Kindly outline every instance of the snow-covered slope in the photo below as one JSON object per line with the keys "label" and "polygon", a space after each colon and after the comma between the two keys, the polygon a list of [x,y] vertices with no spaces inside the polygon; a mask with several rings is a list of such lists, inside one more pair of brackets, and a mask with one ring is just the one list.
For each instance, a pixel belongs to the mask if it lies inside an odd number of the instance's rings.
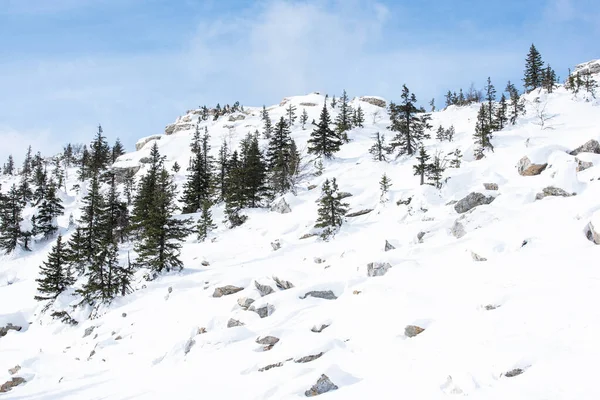
{"label": "snow-covered slope", "polygon": [[[374,132],[385,133],[389,120],[385,108],[354,98],[352,106],[361,105],[366,115],[365,128],[350,131],[351,143],[344,145],[334,160],[324,162],[324,175],[308,177],[296,195],[284,196],[293,211],[284,215],[264,209],[247,210],[248,222],[230,231],[221,224],[205,244],[191,237],[183,249],[184,271],[149,282],[138,280],[135,293],[117,300],[92,320],[82,308],[70,314],[81,323],[73,328],[47,317],[33,299],[38,268],[52,244],[38,244],[35,253],[0,257],[0,328],[10,322],[24,328],[0,338],[0,383],[11,379],[7,370],[18,364],[26,383],[3,395],[7,399],[297,399],[324,374],[339,388],[321,396],[325,399],[440,399],[453,395],[481,399],[593,399],[600,397],[594,367],[600,354],[600,318],[596,310],[600,295],[599,247],[586,237],[587,225],[600,208],[600,155],[583,152],[574,157],[566,153],[592,139],[600,140],[600,103],[581,101],[560,87],[554,94],[527,94],[527,116],[494,136],[495,151],[475,162],[472,135],[478,106],[452,107],[433,114],[433,127],[454,125],[457,137],[452,143],[426,140],[427,150],[447,153],[458,148],[465,154],[461,168],[446,170],[447,182],[441,190],[420,185],[412,170],[414,159],[402,157],[387,163],[373,161],[368,153]],[[314,225],[321,182],[335,176],[342,191],[353,194],[347,199],[352,211],[374,209],[368,214],[348,219],[334,240],[301,239]],[[191,110],[164,134],[139,144],[140,150],[121,156],[115,167],[138,167],[155,140],[170,165],[186,166],[197,111]],[[246,108],[243,119],[224,117],[199,124],[208,127],[215,154],[224,139],[234,148],[247,133],[262,128],[259,108]],[[289,98],[267,110],[276,122],[291,102],[317,121],[325,96],[312,94]],[[496,197],[493,202],[458,215],[452,204],[473,191]],[[539,176],[521,176],[516,167],[524,155],[533,163],[549,164]],[[64,194],[67,213],[59,222],[68,236],[68,213],[77,215],[80,195]],[[378,181],[385,172],[393,182],[388,203],[380,204]],[[538,96],[547,107],[549,129],[541,130],[533,98]],[[388,263],[392,266],[384,276],[368,277],[367,263]],[[253,298],[256,310],[266,305],[270,315],[264,318],[237,303],[243,297]],[[536,198],[548,186],[558,187],[576,196]],[[302,149],[311,131],[296,123],[292,135]],[[214,289],[227,285],[242,287],[242,292],[214,298]],[[337,299],[303,298],[309,291],[331,291]],[[270,350],[255,341],[266,335],[280,339]],[[404,329],[410,324],[426,329],[416,337],[408,337]],[[275,292],[262,297],[255,282],[270,286]],[[293,287],[282,291],[273,278],[291,282]],[[215,221],[222,221],[222,205],[214,210]],[[484,189],[483,183],[497,183],[498,191]],[[186,179],[184,167],[176,177],[179,185]],[[578,172],[580,162],[592,162],[593,166]],[[66,307],[71,298],[67,293],[58,300]],[[230,318],[245,325],[228,328]],[[276,239],[282,244],[278,251],[270,245]],[[386,240],[396,248],[384,252]],[[308,363],[303,357],[321,355]]]}

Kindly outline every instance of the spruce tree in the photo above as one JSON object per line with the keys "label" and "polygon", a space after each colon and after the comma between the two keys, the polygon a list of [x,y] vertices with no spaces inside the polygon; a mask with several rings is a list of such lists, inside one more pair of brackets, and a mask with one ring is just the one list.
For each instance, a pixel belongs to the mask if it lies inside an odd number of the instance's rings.
{"label": "spruce tree", "polygon": [[375,143],[373,145],[369,150],[369,152],[372,156],[375,161],[387,161],[386,157],[386,153],[389,152],[389,149],[385,142],[385,136],[378,132],[372,137],[375,139]]}
{"label": "spruce tree", "polygon": [[62,236],[59,235],[56,242],[48,256],[48,260],[43,262],[43,266],[40,267],[40,278],[36,279],[38,286],[37,290],[39,294],[33,298],[38,301],[51,300],[55,299],[70,286],[74,283],[75,279],[72,277],[67,258],[67,250],[62,240]]}
{"label": "spruce tree", "polygon": [[24,160],[22,169],[21,170],[21,174],[24,179],[28,181],[29,181],[30,178],[32,173],[32,150],[31,146],[29,146]]}
{"label": "spruce tree", "polygon": [[320,235],[322,239],[327,240],[336,233],[336,232],[343,223],[348,207],[348,203],[343,203],[338,192],[338,186],[335,178],[333,178],[331,182],[327,178],[322,187],[322,194],[319,200],[318,217],[314,228],[321,228],[322,230]]}
{"label": "spruce tree", "polygon": [[242,151],[241,170],[243,185],[243,196],[245,200],[245,204],[249,207],[254,208],[259,207],[267,194],[266,179],[266,165],[263,154],[260,149],[258,139],[250,134],[241,142]]}
{"label": "spruce tree", "polygon": [[62,167],[61,164],[61,156],[57,156],[53,158],[53,160],[54,168],[52,172],[52,178],[58,188],[61,188],[65,182],[65,172]]}
{"label": "spruce tree", "polygon": [[103,131],[101,125],[98,126],[98,131],[94,140],[91,144],[90,148],[91,152],[90,155],[89,170],[88,178],[97,173],[100,173],[107,169],[108,166],[111,159],[111,151],[105,136],[103,135]]}
{"label": "spruce tree", "polygon": [[426,173],[429,183],[436,187],[437,189],[441,189],[442,185],[442,181],[443,173],[445,169],[444,165],[445,163],[441,158],[439,152],[436,152],[431,163],[429,165],[427,169]]}
{"label": "spruce tree", "polygon": [[272,126],[272,122],[268,112],[263,104],[263,109],[261,113],[261,119],[262,119],[264,123],[263,134],[266,139],[269,139],[271,136],[273,127]]}
{"label": "spruce tree", "polygon": [[332,96],[331,107],[334,109],[335,108],[337,104],[337,100],[335,96],[335,95]]}
{"label": "spruce tree", "polygon": [[[594,99],[595,97],[597,87],[598,89],[598,84],[594,78],[592,72],[588,69],[582,73],[582,78],[578,80],[577,85],[583,87],[587,93],[591,94]],[[579,73],[577,76],[579,77]]]}
{"label": "spruce tree", "polygon": [[419,154],[416,159],[418,163],[413,166],[414,175],[420,176],[420,185],[423,185],[425,182],[425,177],[429,170],[430,166],[428,162],[430,158],[425,149],[421,144],[419,151]]}
{"label": "spruce tree", "polygon": [[127,206],[131,205],[133,197],[134,192],[135,180],[135,172],[131,169],[126,169],[123,179],[123,189],[126,200]]}
{"label": "spruce tree", "polygon": [[19,198],[22,204],[24,205],[30,202],[33,198],[33,192],[30,185],[29,180],[26,176],[25,174],[21,175],[18,191]]}
{"label": "spruce tree", "polygon": [[485,87],[487,106],[486,112],[487,116],[487,124],[491,130],[495,130],[495,123],[494,119],[495,111],[495,104],[494,104],[496,97],[496,91],[494,86],[491,82],[491,78],[489,76],[487,79],[487,83]]}
{"label": "spruce tree", "polygon": [[380,189],[380,202],[383,203],[389,201],[387,194],[392,184],[391,179],[384,173],[379,183]]}
{"label": "spruce tree", "polygon": [[452,125],[447,129],[445,131],[445,138],[450,142],[452,142],[454,138],[455,133],[455,129],[453,125]]}
{"label": "spruce tree", "polygon": [[227,179],[229,168],[229,159],[230,155],[227,143],[224,139],[219,150],[217,162],[216,161],[218,170],[217,175],[218,197],[220,201],[225,201],[227,194]]}
{"label": "spruce tree", "polygon": [[477,118],[475,132],[474,137],[476,146],[475,151],[475,156],[477,160],[483,157],[484,150],[489,149],[493,150],[493,147],[491,143],[492,134],[492,130],[488,122],[487,110],[485,105],[482,104],[478,113]]}
{"label": "spruce tree", "polygon": [[494,125],[497,130],[502,130],[506,125],[508,121],[507,113],[508,107],[507,100],[505,94],[503,93],[497,107],[494,120]]}
{"label": "spruce tree", "polygon": [[364,118],[364,113],[361,106],[359,105],[357,109],[355,111],[354,126],[362,128],[364,127],[365,117]]}
{"label": "spruce tree", "polygon": [[305,126],[308,121],[308,114],[306,110],[307,109],[303,109],[303,111],[300,117],[300,121],[302,125],[302,129],[305,130]]}
{"label": "spruce tree", "polygon": [[346,131],[352,129],[352,109],[349,104],[349,100],[345,89],[341,98],[340,99],[340,111],[335,121],[336,127],[336,132],[339,138],[341,138],[345,142],[349,142]]}
{"label": "spruce tree", "polygon": [[102,224],[106,205],[103,197],[100,192],[100,184],[98,174],[94,174],[91,179],[87,194],[82,199],[83,205],[81,209],[81,216],[79,222],[84,237],[83,256],[88,263],[92,262],[94,255],[98,253],[104,244],[102,241],[104,232]]}
{"label": "spruce tree", "polygon": [[201,208],[204,201],[210,198],[210,171],[205,170],[208,165],[204,158],[208,156],[208,149],[205,153],[204,147],[208,146],[208,139],[205,143],[200,134],[199,127],[196,125],[196,131],[191,143],[192,157],[188,169],[189,173],[186,181],[183,186],[183,196],[181,200],[183,204],[182,212],[185,214],[198,212]]}
{"label": "spruce tree", "polygon": [[522,100],[516,87],[509,81],[505,90],[509,95],[510,103],[508,107],[509,115],[509,120],[512,125],[515,125],[518,117],[525,114],[525,106]]}
{"label": "spruce tree", "polygon": [[390,103],[390,115],[391,123],[390,130],[397,133],[394,137],[391,143],[392,150],[399,149],[399,155],[407,155],[411,156],[415,153],[417,145],[422,139],[426,137],[425,130],[432,127],[429,125],[430,115],[425,113],[424,110],[416,107],[416,98],[414,94],[410,92],[406,85],[403,85],[402,102],[398,105]]}
{"label": "spruce tree", "polygon": [[542,86],[543,70],[543,64],[542,58],[536,47],[532,44],[530,48],[529,52],[526,58],[526,62],[524,74],[524,86],[526,91],[529,92],[533,90]]}
{"label": "spruce tree", "polygon": [[14,162],[12,155],[9,155],[8,158],[7,162],[4,166],[3,173],[10,176],[14,174],[15,171]]}
{"label": "spruce tree", "polygon": [[323,156],[328,159],[332,158],[335,152],[339,151],[341,144],[340,137],[330,128],[331,120],[325,103],[320,115],[320,120],[316,127],[311,134],[311,137],[308,141],[308,151],[310,154],[314,154],[318,156]]}
{"label": "spruce tree", "polygon": [[172,169],[174,173],[178,173],[179,172],[181,168],[177,161],[173,164]]}
{"label": "spruce tree", "polygon": [[297,117],[296,116],[296,109],[297,109],[291,102],[288,107],[286,109],[286,113],[288,121],[288,126],[291,128],[293,125]]}
{"label": "spruce tree", "polygon": [[228,168],[225,182],[227,189],[225,199],[225,214],[226,218],[225,222],[229,223],[230,228],[236,227],[246,222],[247,216],[240,214],[245,205],[246,201],[244,190],[245,187],[242,162],[240,160],[237,151],[234,151],[231,157],[228,161]]}
{"label": "spruce tree", "polygon": [[90,166],[91,160],[89,151],[87,150],[87,146],[84,145],[82,150],[81,157],[79,161],[78,180],[82,182],[86,179],[90,177]]}
{"label": "spruce tree", "polygon": [[32,198],[35,205],[39,204],[45,196],[48,187],[48,183],[47,174],[45,167],[41,164],[37,164],[34,173],[34,183],[36,187]]}
{"label": "spruce tree", "polygon": [[23,237],[23,233],[20,225],[22,221],[22,205],[19,192],[16,186],[13,184],[10,190],[2,199],[0,211],[0,248],[7,254],[9,254],[15,250],[20,241]]}
{"label": "spruce tree", "polygon": [[275,126],[274,133],[270,140],[268,149],[266,154],[266,158],[269,174],[269,179],[271,188],[275,194],[281,194],[287,192],[290,188],[290,178],[294,171],[293,167],[292,140],[290,135],[290,131],[286,122],[282,116],[280,120]]}
{"label": "spruce tree", "polygon": [[556,82],[557,78],[555,72],[551,67],[549,63],[546,68],[543,70],[542,74],[542,78],[541,87],[547,91],[548,93],[552,93],[555,86],[556,86]]}
{"label": "spruce tree", "polygon": [[64,147],[62,157],[64,164],[65,168],[70,168],[74,163],[75,162],[74,153],[73,147],[71,143],[69,143]]}
{"label": "spruce tree", "polygon": [[435,98],[432,98],[429,104],[431,109],[431,112],[435,112],[436,111],[435,102]]}
{"label": "spruce tree", "polygon": [[87,237],[84,233],[84,230],[78,226],[70,238],[66,251],[66,260],[68,263],[70,269],[77,272],[79,276],[83,275],[87,266],[89,261],[88,256],[88,251],[86,250],[87,242]]}
{"label": "spruce tree", "polygon": [[450,168],[460,168],[462,156],[460,149],[456,149],[455,151],[448,153],[450,154],[447,155],[452,157],[449,161]]}
{"label": "spruce tree", "polygon": [[440,125],[437,130],[436,133],[436,139],[441,142],[446,140],[446,130]]}
{"label": "spruce tree", "polygon": [[209,201],[205,201],[203,204],[201,214],[197,224],[198,240],[201,241],[205,241],[211,231],[217,228],[217,226],[213,222],[211,210],[211,205]]}
{"label": "spruce tree", "polygon": [[111,163],[115,163],[116,161],[120,156],[125,154],[125,150],[119,138],[117,138],[111,150]]}
{"label": "spruce tree", "polygon": [[77,291],[83,298],[88,303],[93,305],[97,302],[108,303],[119,294],[121,287],[121,281],[119,271],[121,269],[118,259],[118,248],[116,243],[103,240],[98,240],[102,243],[97,252],[93,254],[90,262],[88,268],[85,273],[86,281]]}
{"label": "spruce tree", "polygon": [[56,189],[54,185],[50,185],[44,197],[41,201],[36,215],[34,221],[33,234],[36,235],[41,234],[44,239],[47,239],[51,237],[57,232],[58,228],[56,218],[64,214],[64,208],[62,204],[62,200],[56,196]]}

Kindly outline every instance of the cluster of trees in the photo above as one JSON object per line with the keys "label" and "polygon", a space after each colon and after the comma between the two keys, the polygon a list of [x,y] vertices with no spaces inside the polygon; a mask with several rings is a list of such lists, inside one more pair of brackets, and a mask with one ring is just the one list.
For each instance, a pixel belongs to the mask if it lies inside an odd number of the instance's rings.
{"label": "cluster of trees", "polygon": [[219,117],[237,112],[244,112],[244,107],[237,101],[231,106],[228,104],[222,106],[218,103],[214,108],[210,109],[205,105],[200,107],[200,113],[199,117],[202,121],[206,121],[212,116],[213,120],[217,120]]}
{"label": "cluster of trees", "polygon": [[565,84],[566,88],[570,90],[575,94],[582,92],[589,93],[594,99],[596,94],[596,89],[598,88],[598,84],[593,77],[593,75],[589,69],[583,71],[572,74],[569,69],[569,75]]}
{"label": "cluster of trees", "polygon": [[[445,96],[446,107],[453,105],[460,106],[465,106],[470,104],[477,103],[481,102],[483,98],[483,93],[475,88],[474,84],[471,85],[466,94],[461,87],[458,93],[455,91],[448,91]],[[432,111],[434,111],[433,100],[432,102]]]}

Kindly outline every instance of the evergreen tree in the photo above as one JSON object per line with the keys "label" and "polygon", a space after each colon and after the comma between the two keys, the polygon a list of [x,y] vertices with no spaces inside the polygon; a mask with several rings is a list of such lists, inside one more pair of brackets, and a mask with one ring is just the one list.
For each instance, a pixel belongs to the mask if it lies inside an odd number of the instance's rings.
{"label": "evergreen tree", "polygon": [[507,100],[505,94],[503,93],[497,107],[496,111],[494,124],[497,130],[501,130],[507,125],[508,119],[507,115],[508,107]]}
{"label": "evergreen tree", "polygon": [[88,255],[86,249],[87,239],[83,229],[78,226],[72,235],[68,243],[66,254],[66,261],[69,265],[69,269],[73,271],[77,271],[78,275],[83,275],[85,271],[85,268],[88,262]]}
{"label": "evergreen tree", "polygon": [[380,203],[384,203],[388,201],[387,194],[392,184],[391,179],[384,173],[379,183],[380,187]]}
{"label": "evergreen tree", "polygon": [[429,183],[436,187],[437,189],[441,189],[442,185],[442,179],[445,168],[443,164],[445,164],[441,158],[439,152],[436,152],[431,163],[429,165],[426,172]]}
{"label": "evergreen tree", "polygon": [[87,303],[94,304],[97,302],[108,303],[120,293],[121,285],[121,281],[119,271],[121,269],[118,259],[118,248],[115,242],[104,242],[99,248],[97,252],[93,254],[88,268],[85,273],[86,281],[77,291]]}
{"label": "evergreen tree", "polygon": [[425,182],[425,177],[429,170],[430,166],[429,162],[430,156],[426,152],[425,148],[421,144],[419,154],[416,158],[418,163],[413,166],[414,171],[414,175],[420,176],[420,185],[423,185]]}
{"label": "evergreen tree", "polygon": [[158,177],[160,172],[163,167],[164,159],[160,154],[156,143],[154,143],[151,149],[147,173],[140,178],[138,189],[133,202],[133,210],[131,218],[132,230],[138,233],[147,229],[148,219],[152,210]]}
{"label": "evergreen tree", "polygon": [[205,104],[204,106],[201,107],[201,117],[202,121],[204,121],[208,120],[209,115],[209,111]]}
{"label": "evergreen tree", "polygon": [[4,166],[4,168],[3,173],[6,175],[13,175],[15,171],[14,165],[14,161],[12,155],[9,155],[8,158],[7,162]]}
{"label": "evergreen tree", "polygon": [[450,154],[447,155],[452,157],[449,162],[451,168],[460,168],[462,156],[460,149],[456,149],[455,151],[448,153]]}
{"label": "evergreen tree", "polygon": [[339,195],[337,183],[334,177],[331,182],[327,178],[322,187],[322,194],[319,200],[318,217],[314,228],[322,228],[321,237],[325,240],[329,239],[339,228],[343,223],[345,214],[347,213],[348,204],[342,202]]}
{"label": "evergreen tree", "polygon": [[335,152],[339,151],[341,144],[340,137],[330,128],[331,120],[325,103],[322,109],[319,122],[311,134],[311,138],[307,141],[309,145],[308,150],[309,154],[314,154],[318,156],[323,156],[328,159],[332,158]]}
{"label": "evergreen tree", "polygon": [[337,101],[335,95],[332,96],[331,107],[334,108],[335,108],[337,104]]}
{"label": "evergreen tree", "polygon": [[123,179],[124,193],[126,200],[127,206],[131,205],[133,197],[135,182],[135,172],[128,168],[125,172]]}
{"label": "evergreen tree", "polygon": [[364,113],[361,106],[359,105],[357,109],[355,111],[355,115],[354,120],[353,122],[354,126],[363,128],[365,120]]}
{"label": "evergreen tree", "polygon": [[288,191],[291,185],[290,180],[291,176],[294,172],[292,148],[292,139],[290,135],[290,131],[286,122],[282,116],[280,120],[275,126],[274,133],[270,140],[266,158],[269,174],[270,185],[274,193],[284,193]]}
{"label": "evergreen tree", "polygon": [[62,200],[56,196],[56,189],[54,185],[50,185],[44,197],[41,201],[37,213],[34,217],[34,221],[33,234],[36,235],[41,234],[44,239],[47,239],[51,237],[57,232],[58,228],[56,218],[64,214],[64,208],[62,204]]}
{"label": "evergreen tree", "polygon": [[263,134],[265,138],[269,139],[271,136],[273,128],[272,126],[272,122],[268,112],[263,104],[263,109],[261,113],[261,119],[263,120],[264,124]]}
{"label": "evergreen tree", "polygon": [[43,262],[43,266],[40,267],[40,278],[36,279],[38,286],[37,290],[39,294],[33,298],[38,301],[54,300],[71,285],[76,281],[71,274],[67,259],[67,250],[62,240],[62,236],[59,235],[56,242],[48,256],[48,260]]}
{"label": "evergreen tree", "polygon": [[172,167],[172,169],[174,173],[178,173],[179,172],[181,168],[179,164],[177,163],[179,162],[175,162]]}
{"label": "evergreen tree", "polygon": [[28,182],[30,178],[32,173],[32,150],[31,146],[29,146],[24,160],[22,169],[21,170],[21,174]]}
{"label": "evergreen tree", "polygon": [[417,145],[422,139],[426,137],[425,130],[432,127],[429,125],[430,115],[424,113],[424,110],[416,107],[416,98],[414,94],[410,92],[406,85],[403,85],[402,100],[401,104],[397,105],[393,103],[390,104],[390,115],[391,123],[390,130],[397,133],[393,139],[391,144],[392,150],[399,148],[399,155],[406,155],[412,156],[416,150]]}
{"label": "evergreen tree", "polygon": [[108,193],[105,198],[104,223],[106,227],[106,236],[107,242],[123,242],[126,240],[130,222],[127,204],[120,199],[120,193],[118,192],[116,178],[115,174],[111,172],[107,176],[110,184]]}
{"label": "evergreen tree", "polygon": [[224,201],[227,196],[227,177],[229,169],[229,156],[230,158],[229,150],[227,144],[224,139],[220,148],[217,161],[218,174],[217,178],[217,182],[219,194],[219,200]]}
{"label": "evergreen tree", "polygon": [[300,121],[302,125],[302,129],[305,130],[305,126],[308,121],[308,114],[306,110],[307,109],[303,109],[303,111],[300,117]]}
{"label": "evergreen tree", "polygon": [[63,158],[64,165],[66,168],[70,168],[74,163],[75,162],[74,153],[73,147],[71,143],[69,143],[64,147],[63,151],[62,160]]}
{"label": "evergreen tree", "polygon": [[87,146],[84,145],[83,148],[80,161],[79,164],[78,176],[78,180],[82,182],[86,179],[91,176],[90,173],[90,162],[91,164],[90,154],[88,150],[87,151]]}
{"label": "evergreen tree", "polygon": [[262,153],[259,146],[258,139],[249,134],[241,143],[242,150],[241,169],[241,173],[243,185],[243,196],[245,200],[245,204],[249,207],[254,208],[259,206],[267,193],[267,189],[265,185],[266,179],[266,164]]}
{"label": "evergreen tree", "polygon": [[389,151],[388,147],[385,143],[385,136],[377,132],[373,137],[375,140],[375,142],[369,151],[375,161],[387,161],[386,155]]}
{"label": "evergreen tree", "polygon": [[116,161],[120,156],[125,154],[125,150],[119,138],[117,138],[111,150],[111,163],[115,163]]}
{"label": "evergreen tree", "polygon": [[287,108],[286,107],[286,112],[288,120],[288,124],[290,128],[292,127],[297,117],[296,116],[296,109],[297,109],[291,102]]}
{"label": "evergreen tree", "polygon": [[455,129],[453,125],[451,125],[445,132],[445,138],[450,142],[452,142],[454,138],[455,133]]}
{"label": "evergreen tree", "polygon": [[48,187],[48,183],[47,174],[46,170],[42,164],[36,164],[34,175],[34,184],[36,185],[36,189],[33,193],[33,200],[35,205],[38,205],[45,197],[46,192]]}
{"label": "evergreen tree", "polygon": [[488,123],[488,119],[486,107],[482,104],[478,113],[474,137],[476,146],[475,153],[476,159],[480,159],[483,155],[485,149],[493,149],[491,142],[492,134],[492,130]]}
{"label": "evergreen tree", "polygon": [[100,192],[100,185],[97,173],[91,177],[90,185],[88,192],[82,199],[83,203],[81,210],[81,217],[79,221],[84,239],[82,253],[84,258],[87,263],[91,263],[94,255],[98,253],[104,244],[103,240],[105,231],[102,225],[103,214],[105,211],[105,200]]}
{"label": "evergreen tree", "polygon": [[432,98],[429,104],[431,108],[431,112],[435,112],[436,111],[435,102],[435,98]]}
{"label": "evergreen tree", "polygon": [[13,184],[6,196],[2,196],[0,211],[0,248],[7,254],[8,254],[15,250],[20,241],[23,237],[23,233],[20,225],[22,221],[22,205],[19,192],[16,186]]}
{"label": "evergreen tree", "polygon": [[[577,82],[578,86],[582,86],[588,94],[589,92],[595,99],[595,95],[598,84],[594,78],[593,79],[593,75],[589,69],[582,73],[583,78],[577,80]],[[578,73],[577,77],[580,78]]]}
{"label": "evergreen tree", "polygon": [[524,74],[524,86],[526,91],[529,92],[533,90],[542,86],[543,70],[543,64],[542,57],[533,44],[532,44],[526,59],[526,64]]}
{"label": "evergreen tree", "polygon": [[440,125],[437,130],[436,133],[436,139],[441,142],[446,140],[446,130]]}
{"label": "evergreen tree", "polygon": [[546,68],[543,70],[542,75],[541,87],[547,91],[548,93],[552,93],[555,86],[556,86],[556,82],[557,78],[555,72],[551,67],[549,63]]}
{"label": "evergreen tree", "polygon": [[352,114],[352,110],[349,104],[348,105],[349,100],[345,89],[341,98],[340,99],[340,111],[335,121],[336,127],[336,132],[338,136],[345,142],[349,142],[346,132],[352,128],[352,122],[351,124]]}
{"label": "evergreen tree", "polygon": [[57,156],[53,158],[53,160],[54,168],[52,172],[52,178],[58,188],[63,187],[64,182],[65,178],[65,172],[62,167],[61,164],[61,156]]}
{"label": "evergreen tree", "polygon": [[509,81],[505,90],[509,95],[510,103],[508,107],[509,113],[509,119],[511,124],[515,126],[518,117],[525,114],[525,106],[522,100],[516,87]]}
{"label": "evergreen tree", "polygon": [[18,191],[20,202],[24,205],[30,202],[33,198],[33,192],[29,183],[29,179],[25,176],[27,175],[22,174],[20,180],[19,184]]}
{"label": "evergreen tree", "polygon": [[208,156],[209,150],[208,137],[206,132],[206,138],[202,139],[198,126],[196,126],[196,131],[192,140],[191,146],[192,156],[188,169],[189,173],[183,187],[183,196],[182,201],[184,205],[182,211],[185,214],[198,212],[201,208],[204,201],[210,198],[210,185],[211,181],[210,176],[210,160],[206,160]]}
{"label": "evergreen tree", "polygon": [[449,89],[445,96],[445,99],[446,107],[448,107],[452,105],[454,105],[453,96],[452,98],[452,93]]}
{"label": "evergreen tree", "polygon": [[103,131],[101,125],[98,126],[98,131],[94,140],[91,144],[90,148],[91,150],[89,164],[89,172],[87,177],[91,177],[93,175],[101,172],[107,169],[111,158],[111,151],[105,136],[103,135]]}
{"label": "evergreen tree", "polygon": [[487,83],[485,89],[486,94],[487,108],[486,112],[487,116],[487,124],[491,130],[495,130],[495,123],[494,119],[495,111],[494,103],[496,98],[496,91],[494,85],[492,85],[490,77],[487,77]]}
{"label": "evergreen tree", "polygon": [[234,151],[228,162],[228,167],[225,182],[227,188],[225,198],[225,212],[226,220],[223,222],[228,222],[231,229],[242,224],[247,220],[247,216],[239,214],[245,205],[243,168],[238,156],[238,152]]}
{"label": "evergreen tree", "polygon": [[211,205],[207,200],[203,204],[201,214],[197,224],[198,240],[201,241],[205,241],[211,231],[218,227],[213,223],[212,214],[210,209]]}

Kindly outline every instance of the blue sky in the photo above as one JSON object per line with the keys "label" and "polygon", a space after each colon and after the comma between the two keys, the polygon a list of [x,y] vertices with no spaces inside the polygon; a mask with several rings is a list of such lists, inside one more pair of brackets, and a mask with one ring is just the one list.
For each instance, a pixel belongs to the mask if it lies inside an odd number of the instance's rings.
{"label": "blue sky", "polygon": [[600,57],[598,43],[600,36],[600,3],[596,0],[435,0],[413,1],[319,0],[287,1],[97,0],[0,0],[0,163],[10,152],[20,159],[28,144],[48,155],[68,142],[89,142],[99,122],[112,142],[118,135],[131,151],[137,138],[163,132],[164,126],[188,109],[207,104],[240,102],[245,105],[277,104],[284,96],[320,91],[338,95],[345,88],[350,95],[380,95],[392,100],[397,99],[404,82],[425,105],[434,95],[439,103],[447,89],[467,88],[472,81],[480,88],[489,74],[498,88],[504,88],[507,80],[520,81],[528,46],[533,42],[562,78],[573,65]]}

